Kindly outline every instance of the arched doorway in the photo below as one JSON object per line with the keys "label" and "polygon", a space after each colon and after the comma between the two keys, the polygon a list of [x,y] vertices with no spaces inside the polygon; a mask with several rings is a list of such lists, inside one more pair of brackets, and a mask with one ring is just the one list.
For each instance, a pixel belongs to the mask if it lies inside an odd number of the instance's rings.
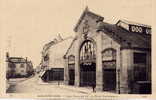
{"label": "arched doorway", "polygon": [[107,48],[109,49],[105,49],[102,53],[102,61],[103,67],[102,65],[103,69],[103,90],[108,91],[115,91],[116,89],[116,50],[112,48]]}
{"label": "arched doorway", "polygon": [[91,40],[87,40],[84,42],[83,43],[80,49],[80,86],[93,86],[91,85],[96,84],[96,59],[95,46]]}

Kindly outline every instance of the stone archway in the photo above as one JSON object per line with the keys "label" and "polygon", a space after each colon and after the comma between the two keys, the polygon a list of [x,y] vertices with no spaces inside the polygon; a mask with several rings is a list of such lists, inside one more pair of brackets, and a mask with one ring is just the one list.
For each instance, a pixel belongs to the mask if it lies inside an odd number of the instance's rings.
{"label": "stone archway", "polygon": [[94,43],[90,40],[85,40],[82,44],[80,48],[80,54],[79,58],[80,64],[79,62],[80,66],[80,86],[93,86],[91,85],[96,84],[96,49]]}

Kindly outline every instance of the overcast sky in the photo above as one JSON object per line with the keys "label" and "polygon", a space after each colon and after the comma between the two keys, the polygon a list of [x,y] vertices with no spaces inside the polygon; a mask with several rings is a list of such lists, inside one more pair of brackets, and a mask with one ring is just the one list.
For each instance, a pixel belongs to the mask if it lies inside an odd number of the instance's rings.
{"label": "overcast sky", "polygon": [[131,21],[137,22],[150,25],[152,24],[152,16],[151,12],[152,8],[152,4],[151,0],[1,0],[0,5],[0,11],[2,15],[0,16],[1,20],[0,35],[1,33],[1,43],[5,43],[5,48],[9,48],[9,51],[11,56],[15,56],[28,57],[28,59],[32,60],[35,66],[39,64],[41,59],[41,52],[43,45],[54,38],[58,34],[59,34],[64,37],[67,37],[75,34],[73,31],[73,29],[86,6],[88,6],[89,10],[100,15],[104,17],[104,21],[111,23],[115,23],[120,19],[125,19]]}

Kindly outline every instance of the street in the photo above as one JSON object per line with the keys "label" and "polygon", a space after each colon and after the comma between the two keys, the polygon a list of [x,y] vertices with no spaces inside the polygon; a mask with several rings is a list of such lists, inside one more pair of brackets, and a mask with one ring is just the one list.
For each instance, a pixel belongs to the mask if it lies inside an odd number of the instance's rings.
{"label": "street", "polygon": [[88,95],[97,94],[101,95],[108,94],[112,94],[114,93],[104,92],[99,92],[93,93],[92,88],[86,87],[87,88],[82,87],[78,87],[65,85],[61,84],[59,85],[56,83],[46,83],[40,82],[40,81],[37,75],[35,75],[35,76],[28,79],[27,79],[20,81],[18,81],[15,85],[15,83],[10,85],[9,90],[8,88],[7,93],[46,93],[50,94],[49,93],[53,95],[79,95],[83,96]]}
{"label": "street", "polygon": [[83,95],[88,94],[87,92],[83,92],[83,91],[76,90],[73,88],[69,86],[69,87],[64,85],[52,84],[47,84],[43,83],[45,84],[39,82],[39,80],[38,76],[34,76],[34,77],[27,79],[23,80],[25,81],[17,82],[15,85],[15,83],[10,85],[9,90],[8,88],[7,93],[50,93],[56,95],[65,94],[76,95],[74,94]]}

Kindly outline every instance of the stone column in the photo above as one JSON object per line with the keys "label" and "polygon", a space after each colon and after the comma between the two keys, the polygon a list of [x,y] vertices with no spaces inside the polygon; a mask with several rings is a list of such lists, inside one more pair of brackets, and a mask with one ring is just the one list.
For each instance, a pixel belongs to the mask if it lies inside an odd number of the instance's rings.
{"label": "stone column", "polygon": [[65,64],[64,71],[64,84],[67,85],[68,85],[69,79],[68,64],[68,59],[66,57],[64,60],[64,66]]}
{"label": "stone column", "polygon": [[103,89],[103,76],[102,63],[102,57],[101,53],[102,49],[102,37],[100,33],[97,35],[96,48],[96,90],[98,91],[102,91]]}
{"label": "stone column", "polygon": [[120,76],[121,70],[121,58],[120,60],[121,56],[120,48],[117,48],[116,53],[116,93],[120,93],[120,80],[121,74]]}
{"label": "stone column", "polygon": [[127,49],[125,49],[121,51],[122,61],[122,67],[120,73],[121,71],[120,76],[120,92],[126,94],[130,93],[130,89],[131,90],[129,86],[129,83],[132,76],[131,75],[130,77],[133,66],[133,51],[129,49],[130,50]]}
{"label": "stone column", "polygon": [[80,84],[80,71],[79,58],[79,45],[80,47],[79,43],[80,45],[79,41],[81,40],[78,39],[75,45],[75,86],[79,86]]}

